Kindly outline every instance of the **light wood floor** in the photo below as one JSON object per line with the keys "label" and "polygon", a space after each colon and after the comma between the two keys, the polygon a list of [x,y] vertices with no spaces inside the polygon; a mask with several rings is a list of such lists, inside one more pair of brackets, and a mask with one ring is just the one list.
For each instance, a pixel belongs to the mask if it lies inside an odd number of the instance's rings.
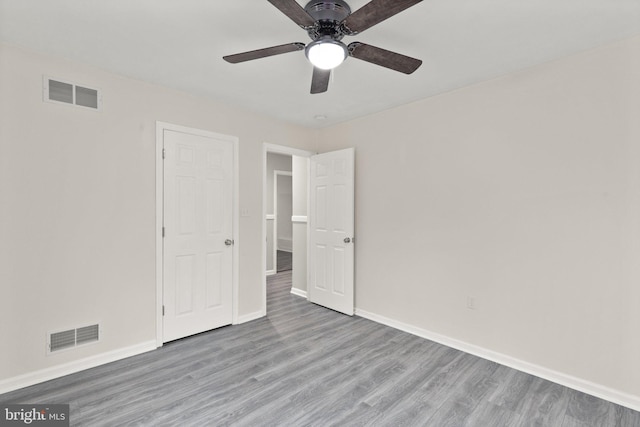
{"label": "light wood floor", "polygon": [[0,403],[70,403],[72,425],[76,426],[362,426],[466,426],[489,427],[509,426],[600,427],[611,426],[640,427],[639,413],[532,376],[375,323],[358,317],[348,317],[314,305],[290,293],[291,270],[268,278],[268,317],[241,325],[227,327],[171,343],[158,350],[0,396]]}

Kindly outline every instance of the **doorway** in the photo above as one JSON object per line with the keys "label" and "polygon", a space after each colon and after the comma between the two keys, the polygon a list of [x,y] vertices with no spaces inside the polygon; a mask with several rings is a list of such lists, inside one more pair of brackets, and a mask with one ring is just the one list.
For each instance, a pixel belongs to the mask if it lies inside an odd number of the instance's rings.
{"label": "doorway", "polygon": [[263,144],[263,240],[264,244],[263,251],[263,290],[264,312],[266,316],[267,276],[275,276],[284,264],[291,263],[288,272],[291,277],[292,288],[291,293],[306,298],[307,266],[307,210],[308,206],[307,185],[309,158],[313,153],[308,151],[270,144]]}
{"label": "doorway", "polygon": [[[267,256],[268,242],[273,246],[274,234],[269,224],[276,220],[275,214],[267,211],[269,197],[273,197],[273,190],[267,191],[270,176],[267,159],[270,153],[281,154],[292,158],[293,211],[291,218],[293,225],[293,254],[291,278],[291,293],[303,297],[316,304],[350,315],[354,314],[355,289],[354,274],[354,185],[355,157],[353,148],[319,154],[297,149],[265,143],[263,147],[263,295],[262,315],[267,315],[267,267],[272,255]],[[304,189],[304,197],[297,197],[299,189]],[[270,267],[274,271],[276,262],[271,261]]]}
{"label": "doorway", "polygon": [[267,156],[266,169],[266,219],[267,232],[266,275],[272,275],[278,273],[278,256],[280,252],[293,253],[291,216],[293,211],[293,193],[292,184],[293,180],[292,165],[293,156],[285,154],[268,152]]}

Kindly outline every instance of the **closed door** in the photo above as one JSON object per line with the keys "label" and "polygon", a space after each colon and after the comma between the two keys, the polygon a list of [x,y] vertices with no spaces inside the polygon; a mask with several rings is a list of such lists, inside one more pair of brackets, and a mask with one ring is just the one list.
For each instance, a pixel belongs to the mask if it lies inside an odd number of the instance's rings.
{"label": "closed door", "polygon": [[308,294],[310,302],[350,315],[354,315],[354,148],[312,156],[310,171],[310,210],[309,214],[310,230],[308,250],[309,258],[309,275]]}
{"label": "closed door", "polygon": [[233,225],[233,160],[234,150],[233,141],[164,129],[164,195],[163,282],[163,341],[166,342],[212,329],[232,323]]}

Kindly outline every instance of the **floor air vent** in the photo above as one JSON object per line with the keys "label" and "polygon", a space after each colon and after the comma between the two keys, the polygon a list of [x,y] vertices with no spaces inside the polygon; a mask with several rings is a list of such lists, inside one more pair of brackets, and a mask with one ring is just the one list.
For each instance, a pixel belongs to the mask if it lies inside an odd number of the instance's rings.
{"label": "floor air vent", "polygon": [[98,324],[96,324],[69,330],[62,331],[49,334],[48,349],[50,353],[83,345],[99,341],[100,330]]}

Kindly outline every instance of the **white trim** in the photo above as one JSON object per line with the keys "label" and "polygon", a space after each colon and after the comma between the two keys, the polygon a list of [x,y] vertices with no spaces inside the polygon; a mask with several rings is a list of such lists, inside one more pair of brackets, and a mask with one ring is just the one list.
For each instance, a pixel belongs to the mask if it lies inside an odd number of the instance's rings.
{"label": "white trim", "polygon": [[277,274],[277,271],[274,269],[270,270],[267,270],[265,273],[266,276],[269,276]]}
{"label": "white trim", "polygon": [[240,244],[239,233],[239,143],[238,137],[221,134],[205,130],[182,126],[156,120],[156,347],[163,347],[163,326],[162,317],[163,295],[163,268],[162,264],[163,258],[162,232],[163,220],[163,199],[164,195],[163,186],[163,158],[162,154],[164,146],[164,131],[168,130],[227,141],[233,143],[233,184],[232,220],[233,226],[232,233],[234,242],[233,249],[232,282],[232,324],[236,324],[238,320],[239,276],[239,248]]}
{"label": "white trim", "polygon": [[276,218],[274,214],[267,214],[265,217],[266,220],[275,220]]}
{"label": "white trim", "polygon": [[308,299],[307,294],[307,292],[296,288],[291,287],[291,294],[307,299]]}
{"label": "white trim", "polygon": [[294,215],[291,217],[291,221],[294,223],[308,223],[307,216]]}
{"label": "white trim", "polygon": [[534,364],[472,344],[458,340],[408,324],[356,308],[355,314],[359,316],[373,321],[444,345],[515,369],[591,395],[635,410],[640,412],[640,397],[626,393],[586,380]]}
{"label": "white trim", "polygon": [[156,349],[156,340],[151,340],[142,343],[127,347],[92,356],[71,362],[36,371],[6,379],[0,381],[0,394],[2,394],[40,383],[95,367],[140,354]]}
{"label": "white trim", "polygon": [[156,265],[156,347],[163,347],[163,321],[162,317],[163,295],[163,247],[162,240],[163,214],[164,180],[163,159],[164,135],[165,123],[161,122],[156,122],[156,162],[155,166],[156,174],[155,180],[156,188],[156,222],[155,235],[156,255],[155,259]]}
{"label": "white trim", "polygon": [[261,312],[263,311],[256,311],[258,312],[250,313],[245,315],[239,316],[237,320],[238,321],[233,324],[240,324],[252,321],[261,318],[265,316],[266,315]]}
{"label": "white trim", "polygon": [[313,218],[311,210],[311,165],[313,157],[314,156],[310,156],[307,160],[307,191],[307,204],[306,208],[307,216],[306,230],[307,236],[307,245],[306,243],[307,252],[306,267],[307,265],[306,278],[306,285],[307,291],[309,294],[309,287],[312,282],[311,271],[311,262],[312,252],[309,241],[312,232],[311,228],[310,219]]}
{"label": "white trim", "polygon": [[[267,153],[275,153],[289,155],[294,155],[307,158],[317,153],[314,152],[264,142],[263,147],[262,178],[263,182],[262,199],[262,219],[267,217],[266,205],[267,197]],[[266,272],[262,276],[262,308],[261,310],[262,316],[266,316],[266,297],[267,293],[266,280],[267,275],[270,273],[267,269],[266,264],[267,249],[266,245],[267,231],[267,221],[265,220],[262,224],[262,266],[261,271]]]}
{"label": "white trim", "polygon": [[263,145],[263,151],[272,153],[290,155],[294,155],[302,157],[309,157],[318,153],[302,149],[299,149],[291,147],[274,144],[264,142]]}
{"label": "white trim", "polygon": [[240,183],[240,176],[239,171],[240,167],[239,154],[239,137],[233,137],[234,158],[233,195],[233,238],[234,242],[233,246],[232,285],[232,324],[239,323],[239,280],[240,242],[240,229],[239,225],[240,205],[239,199]]}

